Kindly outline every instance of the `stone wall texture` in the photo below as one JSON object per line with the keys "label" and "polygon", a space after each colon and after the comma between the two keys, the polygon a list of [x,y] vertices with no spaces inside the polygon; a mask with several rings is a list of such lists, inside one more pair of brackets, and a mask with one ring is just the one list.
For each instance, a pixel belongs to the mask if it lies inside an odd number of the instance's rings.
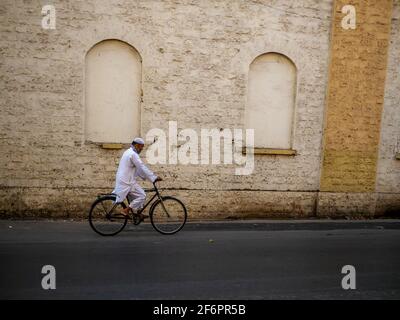
{"label": "stone wall texture", "polygon": [[[323,145],[327,106],[327,93],[332,47],[331,39],[338,7],[345,2],[306,0],[251,1],[227,0],[215,1],[167,0],[163,1],[95,0],[51,1],[56,9],[56,30],[46,30],[41,27],[43,1],[2,0],[0,4],[0,76],[2,116],[0,120],[0,215],[7,216],[85,217],[96,194],[112,191],[118,162],[123,150],[107,150],[85,140],[85,55],[95,44],[107,39],[118,39],[134,47],[142,58],[141,136],[153,128],[167,129],[168,121],[177,121],[179,128],[243,128],[246,102],[249,65],[259,54],[276,51],[290,58],[297,67],[297,86],[293,133],[293,148],[297,152],[295,156],[275,155],[255,155],[255,169],[252,175],[238,176],[234,174],[235,165],[151,165],[151,169],[163,176],[164,194],[176,195],[187,204],[190,218],[301,217],[350,215],[375,216],[400,210],[400,161],[395,159],[400,137],[399,65],[400,47],[400,2],[372,1],[377,9],[369,15],[361,13],[372,34],[379,28],[385,29],[390,36],[381,39],[389,45],[370,50],[386,51],[386,58],[371,57],[369,45],[365,45],[366,61],[385,66],[374,85],[381,87],[383,97],[368,104],[353,104],[363,109],[348,115],[348,122],[359,123],[365,129],[372,125],[373,144],[376,160],[375,166],[365,169],[371,178],[366,189],[321,189],[321,173],[324,151]],[[358,98],[370,97],[372,88],[365,88]],[[381,26],[381,21],[386,19],[390,11],[389,25]],[[360,137],[355,129],[356,140],[361,142],[366,132]],[[360,167],[355,165],[353,174],[358,176]],[[350,46],[358,39],[343,40]],[[358,149],[368,154],[369,147]],[[383,109],[382,114],[373,110]]]}
{"label": "stone wall texture", "polygon": [[344,29],[340,23],[343,17],[342,9],[346,4],[346,0],[335,2],[331,44],[330,71],[330,78],[328,89],[325,132],[324,137],[324,151],[321,184],[321,191],[358,192],[370,192],[375,190],[375,182],[380,132],[380,124],[384,95],[388,48],[390,34],[392,6],[392,0],[356,1],[351,2],[356,8],[357,25],[355,29]]}

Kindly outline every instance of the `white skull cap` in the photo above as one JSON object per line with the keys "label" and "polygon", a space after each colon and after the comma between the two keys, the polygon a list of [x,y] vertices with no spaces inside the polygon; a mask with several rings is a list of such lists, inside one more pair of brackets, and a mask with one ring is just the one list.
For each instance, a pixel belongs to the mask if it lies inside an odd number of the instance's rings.
{"label": "white skull cap", "polygon": [[143,139],[139,137],[135,137],[137,138],[134,138],[133,143],[144,145],[145,143]]}

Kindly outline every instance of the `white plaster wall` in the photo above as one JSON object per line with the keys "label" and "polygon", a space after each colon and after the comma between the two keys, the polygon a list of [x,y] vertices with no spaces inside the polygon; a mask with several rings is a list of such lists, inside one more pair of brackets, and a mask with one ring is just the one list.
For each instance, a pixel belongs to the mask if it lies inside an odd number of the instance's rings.
{"label": "white plaster wall", "polygon": [[400,151],[400,1],[394,1],[392,17],[391,35],[389,47],[387,73],[386,77],[383,113],[381,123],[381,131],[379,155],[378,161],[377,176],[376,191],[388,193],[397,193],[397,200],[400,205],[400,161],[395,158],[396,153]]}
{"label": "white plaster wall", "polygon": [[255,137],[255,147],[287,149],[291,149],[291,140],[295,102],[296,84],[296,69],[293,63],[286,57],[280,54],[274,53],[267,53],[258,57],[251,63],[249,73],[248,94],[245,117],[245,127],[254,129]]}
{"label": "white plaster wall", "polygon": [[85,81],[86,96],[85,105],[85,140],[95,142],[128,143],[132,141],[133,137],[138,136],[140,132],[140,109],[141,87],[141,58],[136,50],[124,42],[115,40],[106,40],[95,45],[88,53],[86,57],[86,68]]}

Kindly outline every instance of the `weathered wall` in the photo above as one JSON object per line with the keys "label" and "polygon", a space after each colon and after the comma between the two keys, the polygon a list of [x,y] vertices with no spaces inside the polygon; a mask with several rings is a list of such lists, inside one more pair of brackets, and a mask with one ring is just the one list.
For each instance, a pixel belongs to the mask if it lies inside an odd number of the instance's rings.
{"label": "weathered wall", "polygon": [[[342,29],[341,21],[344,15],[341,11],[347,1],[335,0],[331,45],[330,67],[325,125],[323,163],[321,170],[321,192],[318,197],[318,214],[325,216],[349,214],[361,214],[369,216],[385,214],[391,206],[400,212],[400,201],[399,188],[393,188],[392,200],[388,201],[387,195],[375,193],[383,188],[376,188],[379,146],[382,139],[381,147],[388,149],[386,140],[393,144],[393,132],[388,132],[385,126],[391,126],[386,122],[381,123],[386,76],[394,72],[393,67],[387,70],[387,58],[396,59],[396,49],[392,45],[389,53],[389,45],[399,31],[395,18],[398,2],[393,13],[393,4],[392,0],[354,1],[350,2],[356,9],[356,29]],[[396,119],[399,105],[386,111]],[[395,151],[393,147],[385,156],[392,159],[391,167],[395,159]],[[395,84],[395,80],[391,74],[386,83],[389,88]],[[398,179],[398,173],[392,172],[389,179]],[[394,98],[393,92],[386,95],[389,100]],[[385,187],[390,188],[390,184],[384,183]]]}
{"label": "weathered wall", "polygon": [[386,212],[400,212],[400,160],[395,158],[395,154],[400,152],[400,1],[394,1],[391,32],[389,47],[388,66],[386,76],[383,112],[381,125],[380,146],[377,172],[376,191],[380,193],[377,208],[377,213],[382,214]]}
{"label": "weathered wall", "polygon": [[[399,172],[395,168],[399,164],[395,157],[394,143],[398,138],[398,129],[391,126],[396,123],[400,109],[393,101],[398,98],[391,88],[397,85],[398,75],[391,64],[387,69],[387,61],[398,60],[399,51],[396,43],[399,36],[398,17],[399,4],[391,1],[351,1],[356,9],[356,29],[345,29],[340,25],[344,14],[340,11],[347,2],[337,0],[335,4],[332,33],[330,67],[325,125],[323,164],[321,170],[321,192],[318,197],[318,215],[329,216],[348,214],[361,214],[368,216],[391,214],[400,211],[400,189],[394,185],[400,180]],[[381,122],[384,100],[386,106],[383,121]],[[391,172],[384,176],[381,172],[387,170]],[[383,193],[385,189],[393,193]],[[390,162],[383,163],[389,157]]]}
{"label": "weathered wall", "polygon": [[340,192],[370,192],[375,190],[375,182],[380,131],[380,122],[383,104],[388,48],[390,33],[392,6],[392,0],[353,1],[357,14],[357,21],[355,29],[344,29],[341,25],[341,21],[344,15],[341,11],[346,1],[335,1],[331,44],[330,75],[328,89],[323,162],[321,180],[321,191]]}
{"label": "weathered wall", "polygon": [[396,160],[394,154],[400,151],[400,2],[396,1],[393,11],[391,35],[389,46],[389,54],[385,92],[384,108],[382,117],[380,150],[378,167],[377,182],[377,191],[391,193],[400,191],[400,161]]}
{"label": "weathered wall", "polygon": [[142,76],[141,135],[153,127],[166,128],[169,120],[178,121],[179,128],[243,128],[249,66],[255,57],[266,52],[281,52],[295,63],[297,70],[297,84],[293,147],[298,152],[295,157],[255,155],[255,172],[248,176],[234,176],[234,166],[159,165],[151,167],[167,179],[163,185],[184,200],[192,217],[217,217],[255,215],[311,216],[316,214],[319,185],[325,94],[327,82],[332,1],[303,0],[299,1],[202,1],[179,0],[157,1],[97,1],[91,0],[53,1],[57,14],[57,30],[42,30],[41,25],[41,1],[1,1],[0,48],[2,57],[0,67],[1,105],[0,210],[3,215],[85,216],[97,192],[111,192],[121,150],[105,150],[94,144],[87,144],[84,137],[85,91],[85,55],[94,44],[106,39],[118,39],[132,45],[142,57]]}

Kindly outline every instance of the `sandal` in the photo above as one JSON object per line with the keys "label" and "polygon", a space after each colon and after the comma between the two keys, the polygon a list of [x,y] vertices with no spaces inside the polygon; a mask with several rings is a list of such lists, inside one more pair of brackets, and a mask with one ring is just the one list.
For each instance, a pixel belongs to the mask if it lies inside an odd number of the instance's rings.
{"label": "sandal", "polygon": [[119,213],[124,216],[124,217],[129,218],[129,213],[133,212],[132,211],[132,210],[130,207],[127,213],[126,211],[125,213],[124,209],[120,210],[120,211]]}
{"label": "sandal", "polygon": [[134,213],[133,216],[133,221],[135,225],[137,225],[141,223],[145,219],[149,217],[148,215],[145,215],[141,213],[137,214],[139,213]]}

